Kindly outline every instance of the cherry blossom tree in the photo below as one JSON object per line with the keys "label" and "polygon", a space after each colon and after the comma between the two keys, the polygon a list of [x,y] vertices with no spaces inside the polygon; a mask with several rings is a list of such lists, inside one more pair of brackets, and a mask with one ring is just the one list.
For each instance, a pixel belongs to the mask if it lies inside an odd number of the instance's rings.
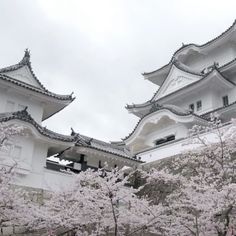
{"label": "cherry blossom tree", "polygon": [[194,126],[190,132],[190,139],[191,150],[182,154],[163,165],[157,170],[152,169],[147,173],[138,171],[145,183],[136,189],[130,187],[129,181],[133,176],[137,176],[137,171],[124,178],[122,171],[114,170],[107,172],[103,170],[96,171],[88,170],[77,175],[73,175],[72,181],[69,186],[55,193],[45,205],[44,216],[38,226],[45,228],[52,232],[56,232],[61,229],[66,229],[74,232],[78,235],[134,235],[151,233],[153,235],[180,235],[209,236],[213,235],[224,236],[234,235],[236,222],[235,193],[236,195],[235,170],[236,165],[235,150],[236,120],[229,125],[223,125],[216,116],[213,116],[207,126]]}
{"label": "cherry blossom tree", "polygon": [[147,182],[142,191],[151,199],[159,211],[162,207],[162,215],[159,224],[154,225],[153,231],[157,235],[193,235],[197,236],[204,235],[217,235],[222,236],[235,235],[236,223],[236,215],[235,192],[236,194],[235,173],[236,162],[235,153],[235,139],[236,123],[234,119],[230,125],[223,125],[217,116],[212,116],[208,126],[194,126],[190,132],[190,141],[187,145],[191,145],[191,150],[173,159],[162,170],[154,171],[148,174]]}
{"label": "cherry blossom tree", "polygon": [[19,126],[14,124],[10,124],[0,123],[0,147],[1,149],[5,149],[6,147],[6,142],[8,141],[12,141],[12,138],[17,135],[19,135],[23,133],[24,129],[22,126]]}
{"label": "cherry blossom tree", "polygon": [[[76,174],[71,173],[71,181],[69,185],[62,187],[59,191],[51,192],[51,196],[42,206],[32,203],[21,189],[12,187],[15,166],[0,169],[0,226],[10,224],[16,224],[24,226],[30,230],[42,230],[42,235],[56,235],[63,230],[71,231],[76,235],[127,235],[160,235],[165,236],[169,235],[194,236],[229,236],[236,235],[236,206],[235,202],[236,190],[236,121],[232,120],[231,124],[223,125],[217,116],[212,116],[207,126],[194,126],[190,131],[190,136],[187,145],[191,145],[190,151],[183,153],[177,157],[163,161],[157,169],[152,169],[147,172],[137,170],[125,177],[123,171],[116,169],[106,172],[105,168],[97,171],[89,170]],[[5,148],[5,143],[14,135],[18,134],[20,129],[12,127],[0,127],[0,138],[1,148]],[[139,182],[142,186],[133,189],[131,181],[134,177],[139,179],[135,185]]]}
{"label": "cherry blossom tree", "polygon": [[153,212],[149,205],[149,202],[143,198],[139,198],[136,194],[137,190],[129,186],[127,186],[129,177],[124,177],[124,173],[122,171],[115,169],[109,172],[102,169],[98,171],[88,170],[77,175],[74,175],[73,182],[66,188],[58,192],[54,193],[50,199],[46,204],[47,212],[47,218],[44,223],[51,232],[56,231],[62,227],[75,232],[79,235],[136,235],[147,228],[148,225],[152,223],[157,216]]}
{"label": "cherry blossom tree", "polygon": [[[3,165],[1,163],[0,170],[0,227],[11,226],[23,226],[26,228],[39,218],[39,215],[36,215],[36,209],[38,209],[37,205],[32,203],[27,195],[27,193],[20,188],[14,185],[15,177],[16,179],[16,174],[17,162],[12,160],[13,165],[9,166]],[[22,135],[24,129],[23,127],[11,124],[0,123],[0,150],[6,150],[8,147],[5,145],[10,142],[13,142],[13,138],[17,135]]]}

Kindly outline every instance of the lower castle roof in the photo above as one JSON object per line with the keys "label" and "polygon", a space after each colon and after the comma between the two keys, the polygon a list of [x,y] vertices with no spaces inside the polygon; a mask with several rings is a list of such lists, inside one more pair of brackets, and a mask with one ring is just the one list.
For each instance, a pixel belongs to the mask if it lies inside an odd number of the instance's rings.
{"label": "lower castle roof", "polygon": [[164,105],[162,106],[157,103],[153,103],[152,107],[151,108],[148,113],[141,117],[139,121],[137,123],[133,130],[129,135],[122,139],[125,140],[126,140],[132,136],[135,131],[138,127],[142,120],[144,119],[151,114],[157,111],[163,110],[167,110],[176,115],[181,116],[192,116],[198,119],[206,121],[207,119],[204,117],[198,115],[189,110],[185,110],[177,106],[173,105]]}
{"label": "lower castle roof", "polygon": [[13,120],[19,120],[30,124],[34,126],[37,131],[42,135],[48,138],[55,140],[62,141],[68,143],[74,143],[74,147],[79,146],[87,148],[91,148],[100,151],[118,156],[124,158],[132,160],[139,162],[143,162],[134,158],[126,147],[127,146],[120,146],[113,144],[101,141],[87,136],[81,135],[72,131],[71,135],[65,135],[54,132],[44,127],[43,127],[35,121],[27,111],[27,107],[26,109],[19,111],[14,112],[0,113],[0,122],[7,122]]}
{"label": "lower castle roof", "polygon": [[0,122],[6,122],[12,120],[18,120],[26,122],[34,126],[39,133],[44,136],[48,138],[65,142],[73,142],[75,141],[75,137],[69,135],[65,135],[54,132],[44,127],[43,127],[35,121],[27,111],[26,109],[23,110],[14,112],[0,113]]}
{"label": "lower castle roof", "polygon": [[105,152],[111,154],[115,155],[132,160],[139,162],[143,162],[140,160],[135,159],[125,145],[121,146],[118,146],[112,143],[108,143],[103,141],[92,138],[87,136],[81,135],[72,131],[72,135],[74,135],[75,136],[77,140],[75,144],[77,146],[79,146],[93,149]]}

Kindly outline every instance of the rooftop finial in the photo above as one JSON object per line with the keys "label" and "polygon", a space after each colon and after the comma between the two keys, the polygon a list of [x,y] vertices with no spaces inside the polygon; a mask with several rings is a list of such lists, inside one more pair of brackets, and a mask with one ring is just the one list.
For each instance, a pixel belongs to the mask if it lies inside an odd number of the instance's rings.
{"label": "rooftop finial", "polygon": [[76,133],[72,127],[71,128],[71,136],[77,135],[76,134]]}
{"label": "rooftop finial", "polygon": [[30,50],[27,48],[26,48],[23,59],[22,59],[21,63],[26,64],[30,63]]}
{"label": "rooftop finial", "polygon": [[30,57],[30,51],[27,47],[25,50],[25,54],[24,57]]}

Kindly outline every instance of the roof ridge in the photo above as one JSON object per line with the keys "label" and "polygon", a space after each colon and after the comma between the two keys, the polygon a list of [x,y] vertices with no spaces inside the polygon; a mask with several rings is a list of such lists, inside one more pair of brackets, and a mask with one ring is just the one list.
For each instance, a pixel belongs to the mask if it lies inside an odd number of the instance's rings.
{"label": "roof ridge", "polygon": [[203,44],[199,44],[201,45],[194,43],[184,44],[173,53],[171,59],[168,63],[161,67],[153,71],[149,72],[142,73],[142,75],[149,75],[153,73],[157,72],[172,64],[173,61],[176,55],[177,54],[182,51],[182,50],[192,46],[194,47],[201,48],[206,46],[212,43],[222,37],[230,31],[236,24],[236,18],[231,26],[230,26],[224,31],[220,34],[214,38],[210,40]]}
{"label": "roof ridge", "polygon": [[184,45],[186,44],[181,45],[183,46],[181,47],[175,51],[173,55],[175,55],[180,51],[185,48],[189,47],[190,46],[194,46],[200,48],[208,45],[220,38],[230,31],[236,24],[236,18],[231,26],[230,26],[224,31],[220,34],[218,35],[214,38],[210,40],[205,43],[199,45],[199,44],[192,43]]}
{"label": "roof ridge", "polygon": [[49,138],[61,141],[70,142],[74,142],[75,140],[73,136],[66,135],[60,134],[41,126],[41,125],[36,122],[28,112],[27,107],[22,110],[16,111],[14,112],[0,113],[0,122],[6,122],[11,120],[16,119],[32,124],[37,130],[40,134]]}
{"label": "roof ridge", "polygon": [[40,93],[53,97],[64,100],[72,100],[72,102],[75,98],[72,97],[73,93],[69,95],[62,95],[51,92],[48,90],[41,90],[41,89],[36,87],[32,85],[19,80],[13,78],[9,76],[4,74],[0,74],[0,78],[12,83],[16,84],[17,85],[22,87],[27,88],[36,92]]}
{"label": "roof ridge", "polygon": [[141,162],[143,161],[138,160],[134,157],[133,157],[125,145],[121,147],[113,143],[107,142],[97,139],[96,139],[77,133],[72,129],[72,134],[75,138],[75,145],[93,149],[100,151],[101,151],[115,155],[131,160]]}
{"label": "roof ridge", "polygon": [[174,66],[178,69],[185,72],[195,75],[199,76],[203,76],[203,74],[195,74],[186,70],[184,69],[186,68],[181,67],[179,60],[175,59],[174,58],[170,68],[169,69],[166,77],[163,81],[160,86],[151,98],[150,101],[154,101],[153,100],[156,96],[159,90],[165,82],[173,66]]}
{"label": "roof ridge", "polygon": [[29,66],[28,67],[33,77],[37,82],[41,88],[42,90],[47,91],[48,91],[45,86],[41,83],[35,74],[32,68],[30,58],[30,50],[28,49],[26,49],[24,53],[24,55],[20,62],[19,62],[16,64],[6,67],[0,69],[0,73],[4,73],[16,70],[21,68],[25,66]]}
{"label": "roof ridge", "polygon": [[[193,85],[199,82],[200,82],[207,77],[207,76],[215,71],[218,73],[226,80],[230,83],[234,85],[236,85],[234,82],[233,82],[222,73],[221,70],[222,67],[218,67],[216,63],[213,63],[211,70],[204,74],[201,74],[201,76],[203,77],[196,81],[186,85],[178,90],[172,92],[172,93],[165,95],[167,96],[161,97],[161,98],[157,100],[153,100],[159,90],[162,85],[158,88],[158,89],[154,94],[151,99],[146,102],[145,102],[138,107],[145,107],[149,106],[154,103],[159,101],[159,100],[164,98],[177,92],[180,90],[185,89],[185,88]],[[131,109],[136,107],[134,103],[133,105],[128,105],[127,104],[126,109]],[[236,62],[236,57],[235,59],[231,61],[231,62],[235,60]],[[164,81],[163,82],[164,84]]]}
{"label": "roof ridge", "polygon": [[[215,71],[217,71],[223,78],[229,82],[234,85],[236,85],[235,83],[234,83],[224,76],[216,65],[215,62],[212,67],[212,68],[213,69],[208,72],[204,74],[202,74],[202,78],[200,78],[200,79],[196,81],[186,85],[178,90],[172,92],[172,93],[166,95],[166,96],[159,98],[161,99],[155,100],[155,101],[159,101],[159,100],[171,95],[173,95],[175,93],[188,87],[198,83],[199,82],[200,82],[207,77],[209,77],[207,76]],[[150,101],[154,102],[154,98],[159,90],[159,88],[156,93],[154,95]]]}
{"label": "roof ridge", "polygon": [[[130,133],[124,138],[122,138],[122,141],[126,140],[133,134],[140,123],[141,121],[149,115],[160,110],[168,110],[173,113],[180,116],[185,116],[192,115],[205,120],[208,120],[190,111],[186,111],[186,113],[180,112],[172,108],[172,109],[169,107],[165,107],[165,105],[163,106],[160,105],[156,102],[155,101],[153,105],[158,104],[158,106],[152,107],[149,112],[141,117],[135,126],[131,133]],[[154,109],[155,108],[157,109]]]}

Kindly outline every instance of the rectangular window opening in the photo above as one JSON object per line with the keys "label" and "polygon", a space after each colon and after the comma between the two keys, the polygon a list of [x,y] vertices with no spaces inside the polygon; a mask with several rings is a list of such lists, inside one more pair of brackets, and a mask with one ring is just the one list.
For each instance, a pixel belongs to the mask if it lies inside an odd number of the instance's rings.
{"label": "rectangular window opening", "polygon": [[200,100],[201,101],[197,101],[197,111],[200,111],[202,108],[202,101]]}
{"label": "rectangular window opening", "polygon": [[223,105],[224,106],[228,106],[229,104],[228,95],[222,97]]}
{"label": "rectangular window opening", "polygon": [[169,142],[173,140],[175,140],[175,135],[172,135],[168,136],[164,138],[159,139],[155,141],[155,145],[157,146],[161,144]]}

